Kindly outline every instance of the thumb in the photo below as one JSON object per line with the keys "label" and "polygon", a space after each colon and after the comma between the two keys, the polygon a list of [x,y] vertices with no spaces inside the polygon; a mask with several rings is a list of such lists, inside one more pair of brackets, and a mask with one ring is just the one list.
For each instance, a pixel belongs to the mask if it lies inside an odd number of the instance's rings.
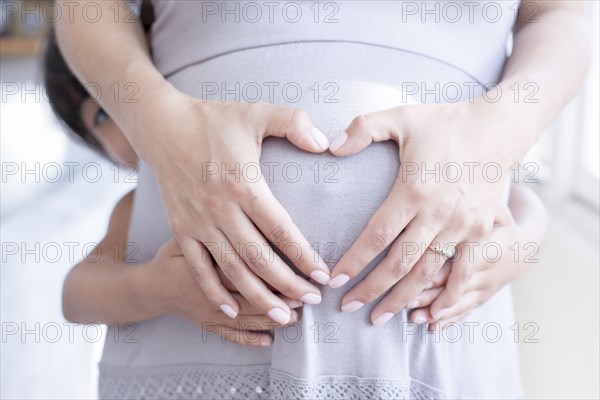
{"label": "thumb", "polygon": [[396,108],[383,111],[362,115],[355,118],[344,132],[339,133],[332,141],[329,149],[335,156],[346,156],[356,154],[365,148],[373,142],[392,140],[398,141],[399,136],[398,132],[399,108]]}
{"label": "thumb", "polygon": [[286,138],[293,144],[303,150],[315,153],[321,153],[328,149],[329,145],[328,139],[319,129],[315,127],[307,112],[301,109],[295,109],[269,105],[265,105],[261,113],[261,117],[264,124],[263,138],[270,136]]}

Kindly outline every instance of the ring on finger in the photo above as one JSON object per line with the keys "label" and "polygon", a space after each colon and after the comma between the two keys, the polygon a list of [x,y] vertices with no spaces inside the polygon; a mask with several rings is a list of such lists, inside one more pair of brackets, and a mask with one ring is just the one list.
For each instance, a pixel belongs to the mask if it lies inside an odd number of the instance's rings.
{"label": "ring on finger", "polygon": [[441,255],[447,259],[451,259],[456,253],[456,246],[450,245],[443,247],[438,243],[433,244],[433,243],[429,245],[428,249],[432,251],[437,254]]}

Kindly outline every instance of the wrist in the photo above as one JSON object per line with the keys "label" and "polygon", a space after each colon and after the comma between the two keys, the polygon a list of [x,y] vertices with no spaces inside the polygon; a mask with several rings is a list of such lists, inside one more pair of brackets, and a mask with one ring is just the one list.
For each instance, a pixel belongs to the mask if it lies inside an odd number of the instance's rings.
{"label": "wrist", "polygon": [[157,317],[166,314],[170,313],[170,301],[166,295],[165,286],[159,284],[161,279],[157,275],[158,269],[155,265],[155,259],[148,262],[129,266],[131,272],[128,276],[129,286],[131,289],[132,301],[135,302],[140,309],[151,318]]}
{"label": "wrist", "polygon": [[137,152],[143,155],[151,143],[162,136],[160,120],[164,119],[170,115],[169,108],[174,105],[182,94],[153,67],[148,69],[144,63],[131,63],[128,68],[126,74],[126,81],[130,85],[128,93],[132,94],[129,98],[121,101],[122,111],[119,116],[119,124]]}
{"label": "wrist", "polygon": [[494,152],[498,156],[497,160],[503,168],[507,168],[522,160],[536,142],[541,130],[533,107],[513,101],[511,91],[506,83],[500,83],[493,91],[498,91],[494,94],[488,94],[478,97],[473,102],[464,103],[470,116],[469,120],[474,121],[476,126],[481,127],[476,130],[476,135],[480,136],[479,141],[483,143],[493,143]]}

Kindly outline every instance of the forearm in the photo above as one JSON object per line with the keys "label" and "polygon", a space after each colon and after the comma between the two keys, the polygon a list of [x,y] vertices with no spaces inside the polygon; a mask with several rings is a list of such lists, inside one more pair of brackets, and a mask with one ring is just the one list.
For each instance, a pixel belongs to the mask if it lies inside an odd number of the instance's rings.
{"label": "forearm", "polygon": [[511,161],[519,161],[533,146],[542,132],[574,96],[586,75],[590,58],[590,43],[584,14],[585,2],[544,2],[533,2],[540,9],[527,20],[525,16],[520,16],[516,25],[512,53],[505,67],[501,80],[498,85],[501,95],[499,101],[493,102],[480,99],[481,107],[489,111],[488,115],[497,116],[492,119],[492,123],[500,123],[506,125],[505,138],[512,148]]}
{"label": "forearm", "polygon": [[63,289],[63,313],[66,319],[72,322],[87,323],[123,324],[141,321],[159,316],[161,312],[156,308],[149,305],[156,303],[150,299],[154,295],[145,278],[145,264],[127,264],[117,261],[107,256],[96,262],[83,262],[75,266],[69,273],[65,281]]}
{"label": "forearm", "polygon": [[[153,65],[144,33],[140,23],[135,20],[128,12],[124,1],[116,8],[115,3],[102,1],[93,3],[101,9],[101,17],[96,21],[85,21],[83,12],[73,12],[71,18],[60,18],[56,24],[57,39],[66,60],[81,82],[89,85],[91,93],[100,103],[123,130],[138,152],[143,148],[148,136],[147,128],[151,123],[148,117],[153,115],[155,110],[160,106],[156,104],[166,90],[174,90],[166,81]],[[61,0],[66,10],[70,2]]]}

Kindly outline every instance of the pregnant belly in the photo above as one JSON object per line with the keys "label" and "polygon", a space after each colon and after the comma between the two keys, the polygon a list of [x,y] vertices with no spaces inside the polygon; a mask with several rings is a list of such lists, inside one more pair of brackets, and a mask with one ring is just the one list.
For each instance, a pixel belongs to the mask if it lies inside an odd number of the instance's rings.
{"label": "pregnant belly", "polygon": [[[238,52],[185,68],[168,78],[177,88],[195,97],[219,101],[262,101],[307,110],[316,126],[331,139],[346,128],[355,116],[421,100],[410,96],[402,89],[411,88],[440,89],[447,85],[457,87],[473,87],[473,80],[458,69],[420,55],[372,46],[344,43],[302,43],[268,47]],[[397,176],[399,165],[398,148],[395,142],[375,143],[353,157],[337,158],[328,153],[316,155],[299,150],[284,139],[270,138],[264,142],[260,161],[263,174],[274,194],[312,245],[332,268],[364,229],[370,217],[386,198]],[[353,279],[342,289],[322,288],[323,302],[317,306],[304,306],[301,318],[294,331],[276,330],[271,362],[275,365],[286,365],[289,359],[299,360],[299,365],[311,365],[316,374],[323,365],[318,355],[327,350],[322,346],[329,346],[340,362],[335,364],[339,371],[355,368],[351,353],[340,355],[330,343],[352,343],[354,352],[368,354],[388,333],[395,338],[407,316],[400,314],[383,329],[373,329],[368,317],[373,303],[351,314],[340,312],[341,296],[375,267],[383,255],[379,256],[359,275]],[[402,343],[398,342],[398,353],[403,352]],[[435,94],[426,100],[436,101]],[[317,344],[319,351],[311,350]]]}
{"label": "pregnant belly", "polygon": [[[409,96],[404,89],[447,87],[465,87],[474,80],[457,69],[442,63],[419,55],[367,45],[343,43],[298,43],[241,51],[185,68],[168,78],[177,88],[195,97],[216,101],[261,101],[307,110],[316,125],[331,139],[344,130],[355,116],[421,100],[420,96]],[[287,210],[309,241],[332,268],[363,229],[373,213],[383,201],[391,189],[399,168],[398,149],[394,142],[373,144],[356,156],[337,158],[328,153],[315,155],[298,149],[284,139],[272,138],[264,142],[260,161],[263,174],[275,196]],[[255,168],[241,166],[241,176],[252,181],[256,176]],[[435,95],[430,95],[428,100],[435,100]]]}
{"label": "pregnant belly", "polygon": [[[437,84],[471,82],[470,78],[456,69],[425,57],[399,51],[354,44],[305,43],[269,47],[238,52],[184,68],[167,79],[179,89],[198,98],[232,101],[261,101],[305,109],[319,128],[331,139],[346,128],[355,116],[403,104],[413,99],[404,96],[402,90],[406,85],[432,87]],[[197,326],[176,317],[166,316],[140,324],[139,337],[142,348],[107,341],[104,363],[120,365],[146,365],[156,363],[155,348],[169,349],[160,353],[160,363],[199,363],[236,365],[265,364],[301,377],[307,371],[315,375],[331,373],[330,367],[334,365],[336,374],[390,377],[408,370],[407,345],[398,336],[407,315],[401,314],[382,327],[373,328],[369,321],[370,304],[351,314],[340,312],[340,300],[344,293],[378,264],[379,257],[342,289],[322,288],[323,300],[319,306],[303,306],[299,323],[288,329],[275,329],[273,348],[254,350],[221,341],[219,337],[201,335]],[[287,210],[307,239],[332,268],[358,236],[391,189],[399,169],[398,148],[394,142],[376,143],[353,157],[337,158],[328,153],[316,155],[301,151],[282,139],[270,138],[264,142],[260,161],[263,174],[275,196]],[[143,261],[153,257],[157,249],[171,234],[165,214],[161,214],[158,189],[149,169],[142,166],[129,239],[140,243],[139,258]],[[373,359],[372,351],[384,343],[387,351],[377,354],[377,366],[371,363],[357,364],[355,359]],[[255,179],[255,169],[247,168],[245,178]]]}

